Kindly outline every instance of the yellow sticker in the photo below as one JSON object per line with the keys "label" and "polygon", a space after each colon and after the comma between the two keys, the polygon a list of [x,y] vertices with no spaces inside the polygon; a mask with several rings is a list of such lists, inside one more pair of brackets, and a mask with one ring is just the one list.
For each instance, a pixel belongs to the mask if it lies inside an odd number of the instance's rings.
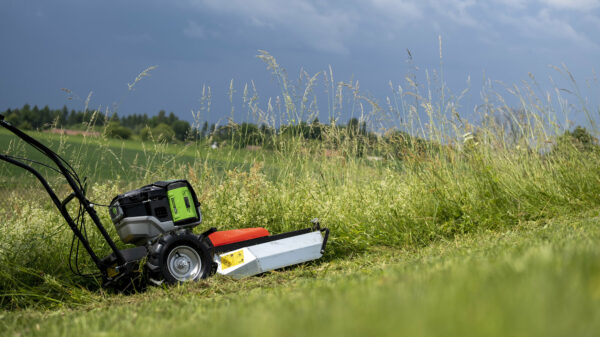
{"label": "yellow sticker", "polygon": [[112,278],[113,277],[119,274],[118,273],[116,270],[116,264],[108,268],[107,269],[107,275]]}
{"label": "yellow sticker", "polygon": [[239,250],[228,254],[222,255],[221,256],[221,267],[223,270],[240,264],[244,263],[244,255],[243,248]]}

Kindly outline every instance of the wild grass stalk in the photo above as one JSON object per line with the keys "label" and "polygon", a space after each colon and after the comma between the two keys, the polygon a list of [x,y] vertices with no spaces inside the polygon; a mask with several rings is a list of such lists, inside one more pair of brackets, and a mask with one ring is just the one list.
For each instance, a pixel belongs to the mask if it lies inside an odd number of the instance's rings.
{"label": "wild grass stalk", "polygon": [[[284,69],[265,51],[260,56],[279,82],[282,94],[261,102],[253,82],[244,87],[241,99],[247,115],[265,127],[260,135],[263,147],[254,151],[236,148],[236,141],[250,135],[231,119],[231,144],[215,150],[208,149],[213,140],[176,146],[156,139],[144,143],[115,142],[105,137],[76,139],[62,136],[50,144],[90,177],[89,199],[101,204],[107,204],[113,196],[156,180],[188,177],[200,197],[205,222],[198,231],[213,226],[222,229],[264,226],[274,233],[307,227],[309,219],[319,217],[332,233],[326,258],[335,258],[381,245],[393,247],[418,247],[468,232],[507,229],[526,221],[544,219],[597,207],[600,201],[600,152],[597,147],[583,148],[560,137],[571,125],[560,122],[572,107],[560,89],[553,95],[541,91],[534,80],[498,90],[489,82],[484,89],[482,103],[472,116],[460,107],[466,91],[454,96],[443,82],[443,70],[426,76],[425,86],[411,73],[402,84],[389,83],[392,90],[385,112],[373,98],[362,95],[357,81],[335,82],[332,69],[311,76],[302,71],[299,81],[292,85]],[[96,280],[84,280],[70,275],[66,259],[71,237],[58,213],[36,187],[26,186],[7,190],[0,211],[0,276],[1,308],[14,308],[74,304],[94,299],[98,284]],[[211,89],[203,86],[200,109],[193,114],[198,126],[203,115],[211,112]],[[342,117],[352,113],[361,124],[365,122],[370,133],[361,133],[344,126]],[[91,233],[89,239],[100,255],[110,252],[98,235]],[[307,139],[299,126],[321,131],[319,140]],[[328,123],[312,123],[321,111],[328,111]],[[101,218],[116,239],[107,212],[100,211]],[[8,152],[20,153],[25,151],[18,142],[12,142]],[[232,82],[230,97],[233,107],[236,97]],[[326,108],[319,107],[321,97],[326,97]],[[316,93],[320,83],[325,83],[322,94]],[[580,106],[581,111],[590,111],[589,107]],[[594,123],[590,132],[597,134]]]}

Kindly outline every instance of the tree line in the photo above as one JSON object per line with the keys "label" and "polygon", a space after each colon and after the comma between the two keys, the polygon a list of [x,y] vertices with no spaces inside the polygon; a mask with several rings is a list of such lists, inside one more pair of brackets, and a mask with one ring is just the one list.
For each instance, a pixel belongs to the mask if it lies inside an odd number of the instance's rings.
{"label": "tree line", "polygon": [[[322,140],[324,131],[333,126],[320,123],[317,117],[311,123],[303,122],[296,125],[284,125],[278,128],[246,122],[240,124],[234,123],[219,126],[206,122],[200,127],[192,127],[189,122],[180,119],[172,112],[168,114],[163,110],[159,111],[157,115],[151,117],[146,114],[136,114],[120,117],[115,113],[109,116],[96,111],[87,110],[83,111],[70,110],[65,106],[60,109],[50,109],[47,105],[42,108],[25,104],[22,108],[8,109],[2,113],[10,123],[24,130],[43,130],[52,128],[72,129],[76,130],[83,129],[102,130],[108,136],[114,138],[129,139],[136,135],[143,140],[153,139],[163,141],[177,141],[208,140],[219,143],[228,143],[237,147],[245,147],[249,145],[265,145],[274,135],[291,136],[298,136],[305,139]],[[349,137],[374,137],[374,134],[367,131],[366,123],[352,117],[346,125],[337,126],[337,128],[346,130]]]}
{"label": "tree line", "polygon": [[[108,137],[124,139],[137,138],[143,140],[150,140],[172,142],[196,142],[201,141],[242,148],[250,146],[260,146],[267,149],[278,148],[285,145],[288,139],[301,139],[326,143],[332,149],[351,148],[354,155],[361,156],[365,154],[391,156],[401,160],[405,155],[413,155],[430,151],[438,151],[445,146],[398,130],[391,130],[383,134],[377,134],[367,129],[366,123],[353,117],[345,124],[334,123],[324,124],[316,118],[311,122],[302,122],[295,124],[282,125],[277,128],[263,124],[259,125],[247,122],[239,123],[230,122],[225,125],[203,123],[202,127],[194,127],[188,122],[180,119],[172,112],[168,114],[163,110],[151,117],[146,114],[136,114],[120,117],[115,113],[109,116],[95,111],[84,111],[68,110],[66,106],[61,109],[52,110],[47,106],[40,108],[26,104],[22,108],[10,109],[1,112],[10,123],[24,130],[41,130],[56,128],[80,130],[82,129],[102,132]],[[572,131],[567,130],[557,138],[551,153],[563,152],[567,146],[574,146],[580,151],[600,151],[599,141],[584,128],[578,126]],[[480,136],[475,131],[474,140]]]}
{"label": "tree line", "polygon": [[107,136],[115,138],[128,139],[135,135],[145,140],[153,136],[170,141],[175,140],[183,141],[188,137],[192,129],[190,123],[180,119],[172,112],[168,114],[162,109],[157,115],[150,117],[146,114],[136,114],[120,117],[117,113],[106,115],[97,111],[87,110],[82,111],[70,110],[65,106],[60,109],[50,109],[47,105],[42,108],[25,104],[22,108],[8,109],[2,113],[10,123],[24,130],[43,130],[51,128],[58,128],[78,130],[82,129],[101,130],[105,131]]}

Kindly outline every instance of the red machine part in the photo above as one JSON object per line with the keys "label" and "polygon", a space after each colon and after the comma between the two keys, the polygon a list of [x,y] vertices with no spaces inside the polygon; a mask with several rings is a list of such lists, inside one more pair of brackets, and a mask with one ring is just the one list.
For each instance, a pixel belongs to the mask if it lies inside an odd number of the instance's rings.
{"label": "red machine part", "polygon": [[215,247],[248,240],[271,235],[270,234],[267,229],[260,227],[254,228],[239,229],[224,231],[219,231],[209,234],[208,237],[213,245]]}

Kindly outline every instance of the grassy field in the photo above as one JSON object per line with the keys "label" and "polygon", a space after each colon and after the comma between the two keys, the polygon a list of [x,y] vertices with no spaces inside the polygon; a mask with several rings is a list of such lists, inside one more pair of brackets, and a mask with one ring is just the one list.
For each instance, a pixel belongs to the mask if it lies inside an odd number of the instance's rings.
{"label": "grassy field", "polygon": [[[128,141],[100,137],[64,136],[40,132],[31,132],[30,134],[61,154],[75,167],[81,176],[87,176],[92,180],[142,180],[154,177],[173,174],[173,167],[197,163],[200,157],[205,165],[218,172],[223,172],[234,168],[248,170],[254,160],[260,160],[272,164],[276,160],[269,151],[248,151],[231,148],[223,150],[212,150],[205,143],[201,146],[191,145],[163,144],[150,142]],[[29,158],[35,160],[45,159],[42,155],[30,147],[6,130],[0,129],[0,148],[8,149],[12,155]],[[32,176],[27,172],[11,165],[1,165],[0,170],[3,177],[11,177],[3,182],[15,181],[14,177],[27,179]],[[269,170],[269,174],[278,174],[273,170]]]}
{"label": "grassy field", "polygon": [[596,209],[574,216],[556,218],[551,221],[530,222],[506,231],[488,231],[439,242],[423,248],[392,249],[383,247],[373,247],[365,252],[347,255],[240,281],[219,277],[196,283],[166,289],[154,288],[143,294],[124,296],[96,294],[94,299],[85,304],[48,310],[31,309],[0,313],[0,331],[7,336],[70,336],[77,335],[100,336],[125,336],[133,334],[161,334],[179,336],[247,335],[252,336],[361,336],[370,335],[393,336],[403,335],[420,336],[566,336],[595,336],[600,328],[600,218]]}
{"label": "grassy field", "polygon": [[[514,150],[504,151],[482,146],[453,152],[430,152],[427,158],[407,159],[401,167],[393,163],[370,165],[360,158],[323,156],[317,150],[300,155],[246,153],[229,160],[233,168],[214,171],[199,151],[192,162],[178,164],[163,178],[188,177],[199,194],[206,222],[198,230],[214,226],[223,229],[261,225],[276,233],[305,227],[311,218],[317,216],[332,230],[330,245],[323,260],[237,282],[220,276],[202,282],[125,296],[104,292],[96,281],[73,276],[67,267],[70,234],[54,207],[33,180],[18,176],[4,176],[19,181],[7,184],[1,206],[0,280],[1,290],[0,331],[7,336],[121,335],[135,333],[175,333],[179,335],[238,333],[248,335],[471,335],[594,335],[600,312],[600,219],[600,176],[598,151],[585,152],[572,145],[561,153],[539,154]],[[160,177],[158,173],[130,180],[98,177],[89,181],[88,197],[98,203],[108,203],[112,196]],[[89,238],[100,255],[108,254],[108,248],[93,231]],[[108,148],[76,139],[65,139],[73,147]],[[116,237],[105,209],[99,213],[112,235]],[[270,164],[283,173],[267,177],[263,169]],[[56,187],[65,195],[67,189],[56,180]],[[136,144],[120,143],[136,152]],[[226,150],[220,153],[225,158],[233,152]],[[180,153],[191,150],[179,144]],[[87,270],[93,270],[89,261],[84,260]],[[152,171],[162,169],[158,161]],[[175,154],[176,161],[186,154]],[[248,163],[247,170],[238,164]]]}
{"label": "grassy field", "polygon": [[[168,288],[153,288],[127,297],[102,290],[97,279],[74,276],[68,266],[72,237],[62,218],[32,177],[2,163],[0,171],[0,334],[11,336],[121,335],[158,333],[180,335],[344,335],[545,335],[597,335],[600,319],[600,217],[600,161],[599,130],[590,128],[587,144],[566,134],[554,107],[565,98],[537,97],[533,89],[514,90],[520,109],[509,109],[502,98],[490,93],[476,127],[456,111],[459,101],[446,93],[444,86],[421,96],[416,84],[411,95],[399,91],[385,113],[346,82],[335,86],[332,78],[328,109],[334,118],[345,106],[362,110],[369,103],[375,111],[366,120],[396,116],[400,128],[424,142],[384,141],[380,134],[366,153],[363,139],[350,137],[340,128],[325,129],[322,142],[309,142],[299,137],[273,136],[277,149],[252,151],[227,147],[211,150],[204,143],[195,145],[152,143],[31,133],[69,160],[81,176],[87,176],[87,197],[96,204],[107,204],[117,194],[161,179],[186,178],[191,182],[201,201],[204,221],[197,231],[212,227],[224,229],[264,226],[274,234],[306,227],[314,216],[332,230],[327,251],[319,261],[238,281],[217,277],[201,282]],[[286,102],[279,121],[309,115],[312,79],[294,100],[289,85],[281,90]],[[13,155],[40,158],[5,132],[0,132],[0,148]],[[100,257],[110,251],[96,231],[89,230],[89,240]],[[62,198],[70,191],[55,173],[45,171]],[[99,206],[99,216],[113,237],[117,238],[106,209]],[[288,80],[268,55],[262,55],[282,82]],[[253,113],[271,113],[269,109],[261,112],[254,99],[245,101]],[[94,271],[92,263],[84,255],[80,262],[84,271]],[[595,110],[581,105],[573,109],[588,115]],[[342,98],[344,90],[352,92],[349,99]],[[368,160],[374,153],[380,160]]]}

